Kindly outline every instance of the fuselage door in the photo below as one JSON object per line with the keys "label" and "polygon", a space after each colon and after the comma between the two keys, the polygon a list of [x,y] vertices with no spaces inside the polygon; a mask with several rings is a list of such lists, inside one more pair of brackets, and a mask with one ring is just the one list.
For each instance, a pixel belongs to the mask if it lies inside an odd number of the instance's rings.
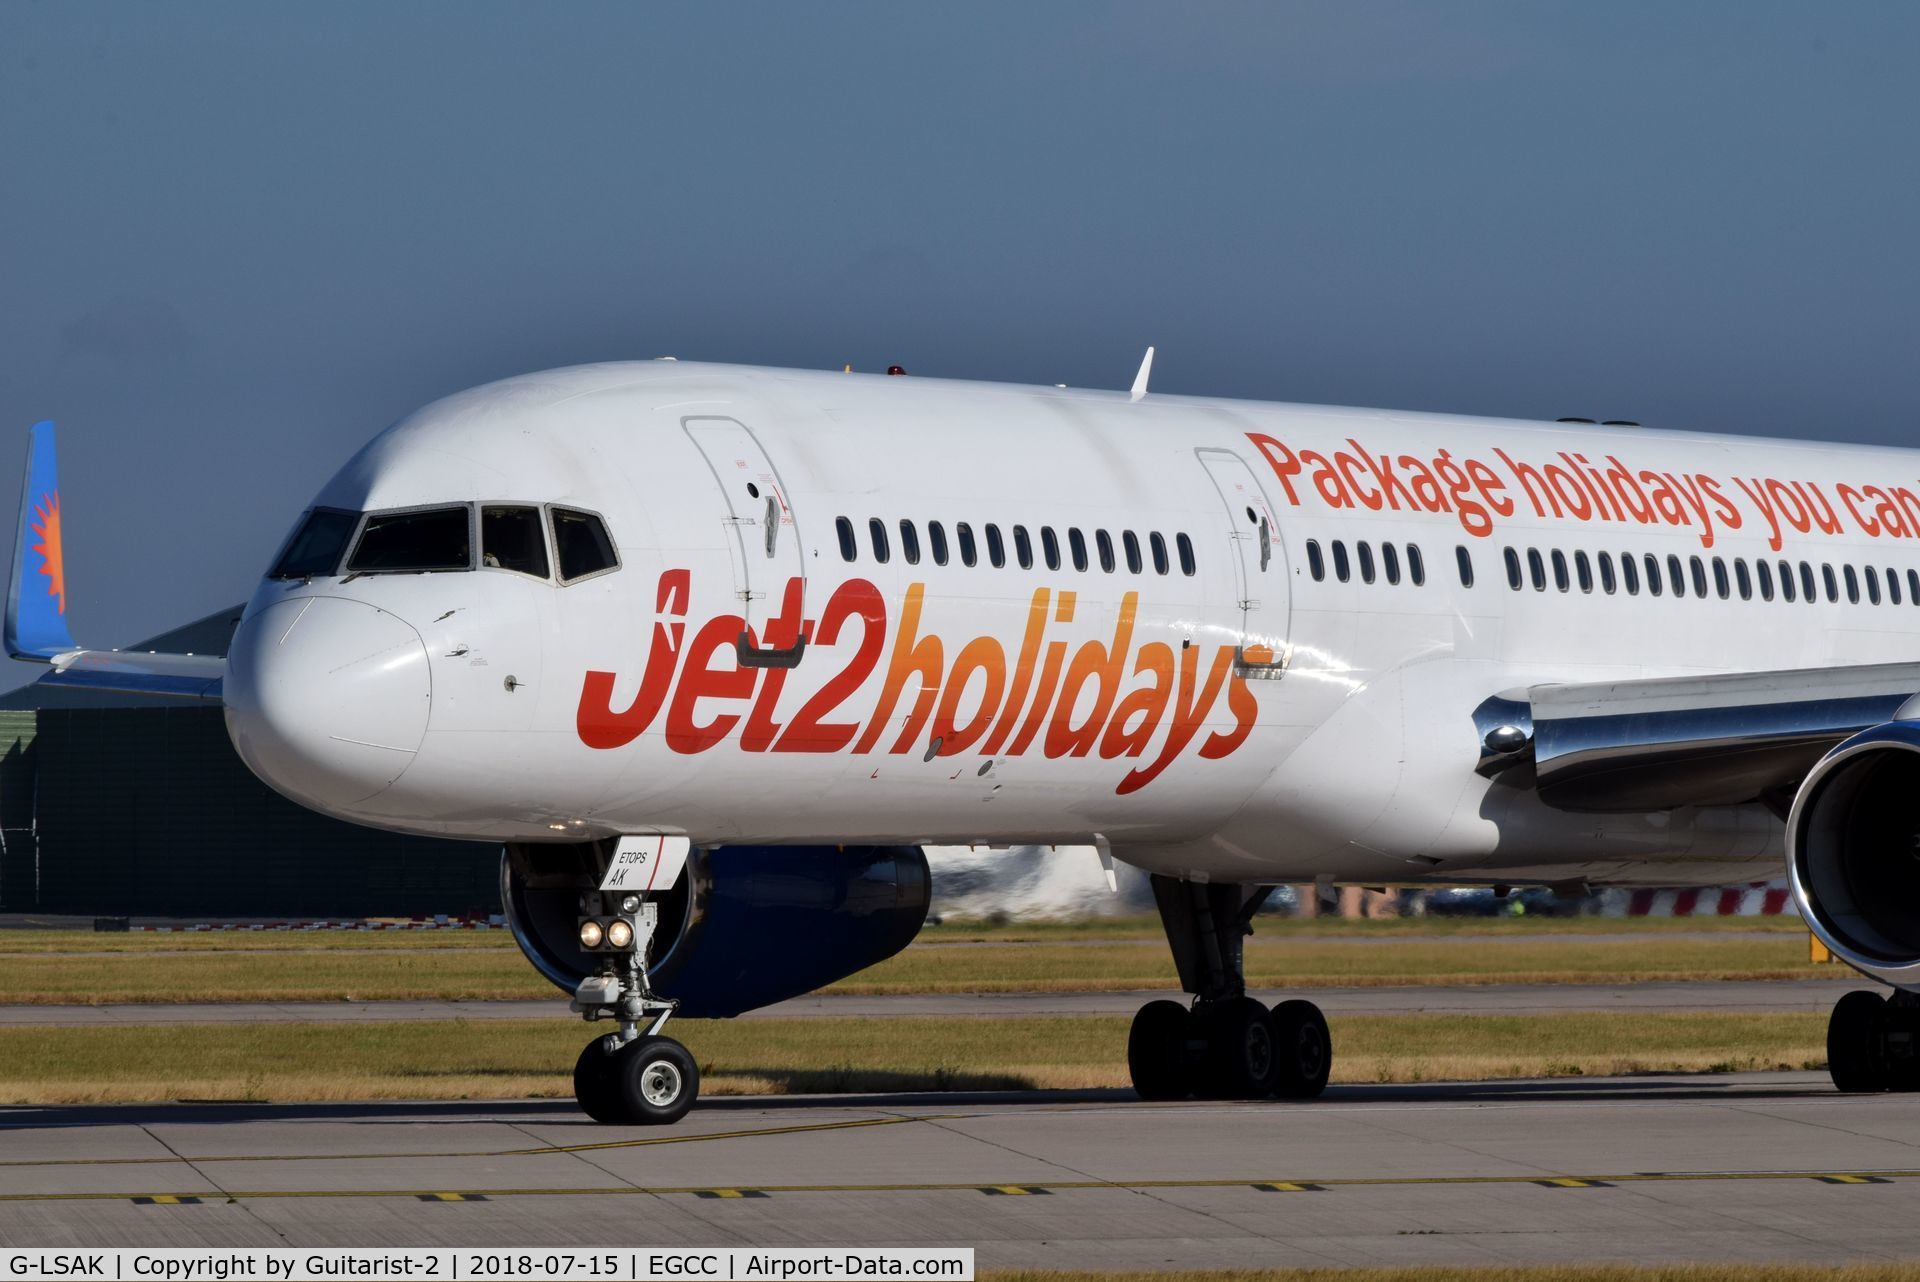
{"label": "fuselage door", "polygon": [[1236,670],[1245,677],[1275,679],[1283,675],[1289,656],[1290,583],[1288,561],[1273,509],[1250,467],[1240,456],[1229,450],[1204,448],[1195,451],[1224,506],[1241,633],[1236,649]]}
{"label": "fuselage door", "polygon": [[746,627],[737,644],[740,663],[750,667],[792,667],[798,663],[807,644],[800,625],[804,615],[805,575],[800,533],[786,486],[750,429],[733,418],[693,415],[682,420],[684,428],[709,465],[723,499],[720,517],[727,525],[726,542],[733,565],[735,588]]}

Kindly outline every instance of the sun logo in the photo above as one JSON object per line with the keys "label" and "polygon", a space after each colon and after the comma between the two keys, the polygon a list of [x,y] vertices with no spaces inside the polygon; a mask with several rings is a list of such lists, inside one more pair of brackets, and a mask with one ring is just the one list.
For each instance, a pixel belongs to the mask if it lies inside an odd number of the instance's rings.
{"label": "sun logo", "polygon": [[42,559],[36,571],[48,580],[47,593],[56,599],[58,614],[65,615],[65,589],[60,500],[57,490],[47,494],[34,508],[35,520],[30,523],[30,529],[40,540],[30,546]]}

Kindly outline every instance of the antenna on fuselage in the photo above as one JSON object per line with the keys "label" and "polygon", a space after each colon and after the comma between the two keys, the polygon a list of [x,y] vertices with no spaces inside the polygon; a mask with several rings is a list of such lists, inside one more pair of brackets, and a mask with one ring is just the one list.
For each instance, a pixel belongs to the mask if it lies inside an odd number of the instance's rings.
{"label": "antenna on fuselage", "polygon": [[1131,389],[1130,400],[1136,402],[1146,396],[1155,350],[1153,346],[1148,346]]}

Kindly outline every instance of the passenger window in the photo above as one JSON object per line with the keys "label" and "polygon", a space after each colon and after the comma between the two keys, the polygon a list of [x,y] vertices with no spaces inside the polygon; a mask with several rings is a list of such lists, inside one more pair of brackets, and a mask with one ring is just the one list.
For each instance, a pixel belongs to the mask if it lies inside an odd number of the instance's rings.
{"label": "passenger window", "polygon": [[1349,581],[1351,576],[1347,552],[1344,542],[1340,540],[1334,540],[1331,545],[1335,575],[1338,581],[1345,583]]}
{"label": "passenger window", "polygon": [[1392,543],[1383,543],[1381,550],[1382,565],[1384,577],[1389,585],[1397,585],[1400,580],[1400,571],[1399,560],[1396,548]]}
{"label": "passenger window", "polygon": [[1413,586],[1423,586],[1426,578],[1422,553],[1417,545],[1409,544],[1406,551],[1409,579]]}
{"label": "passenger window", "polygon": [[1814,603],[1817,599],[1817,592],[1813,570],[1809,562],[1804,561],[1800,562],[1800,580],[1802,588],[1802,599],[1808,603]]}
{"label": "passenger window", "polygon": [[555,507],[550,509],[555,551],[560,580],[569,582],[617,568],[618,560],[612,541],[601,518],[594,514]]}
{"label": "passenger window", "polygon": [[1553,576],[1556,588],[1563,593],[1569,590],[1570,583],[1567,560],[1563,552],[1554,548],[1551,552],[1551,561],[1553,569]]}
{"label": "passenger window", "polygon": [[1465,588],[1472,588],[1474,584],[1474,569],[1470,551],[1463,545],[1456,545],[1456,562],[1460,585]]}
{"label": "passenger window", "polygon": [[1778,569],[1779,594],[1782,600],[1788,603],[1794,602],[1796,598],[1794,573],[1791,564],[1783,560],[1777,563]]}
{"label": "passenger window", "polygon": [[1310,575],[1314,581],[1323,581],[1325,573],[1325,565],[1323,556],[1318,540],[1308,540],[1306,546],[1307,557]]}
{"label": "passenger window", "polygon": [[1583,551],[1576,551],[1573,558],[1577,585],[1583,593],[1590,593],[1593,588],[1593,579],[1591,566],[1587,554]]}
{"label": "passenger window", "polygon": [[1633,554],[1623,552],[1620,556],[1619,568],[1622,587],[1629,596],[1639,595],[1638,564]]}
{"label": "passenger window", "polygon": [[1889,604],[1897,606],[1901,604],[1901,589],[1898,571],[1892,567],[1886,567],[1886,592]]}
{"label": "passenger window", "polygon": [[1052,527],[1041,527],[1042,546],[1045,564],[1048,570],[1057,571],[1062,567],[1058,539]]}
{"label": "passenger window", "polygon": [[1616,591],[1616,578],[1611,553],[1604,551],[1596,555],[1599,580],[1603,591],[1607,595],[1613,595]]}
{"label": "passenger window", "polygon": [[855,562],[857,555],[857,544],[852,522],[842,515],[836,519],[836,528],[841,554],[845,562]]}
{"label": "passenger window", "polygon": [[1360,574],[1363,583],[1372,584],[1375,579],[1374,560],[1370,544],[1364,540],[1357,543],[1356,547]]}
{"label": "passenger window", "polygon": [[1863,568],[1868,599],[1871,605],[1879,605],[1881,597],[1877,572],[1875,567],[1869,566]]}
{"label": "passenger window", "polygon": [[1076,571],[1085,572],[1089,569],[1089,560],[1086,542],[1083,532],[1077,527],[1069,527],[1068,534],[1069,550],[1073,567]]}
{"label": "passenger window", "polygon": [[1197,569],[1197,563],[1193,546],[1189,536],[1179,532],[1176,536],[1176,549],[1182,574],[1188,577],[1195,576]]}
{"label": "passenger window", "polygon": [[332,509],[315,509],[306,516],[272,570],[269,577],[281,579],[334,576],[360,514]]}
{"label": "passenger window", "polygon": [[464,506],[371,515],[345,568],[352,573],[449,571],[472,569],[469,508]]}
{"label": "passenger window", "polygon": [[1730,587],[1727,569],[1723,558],[1715,556],[1713,560],[1713,575],[1716,592],[1720,599],[1725,600],[1730,599]]}
{"label": "passenger window", "polygon": [[968,522],[957,523],[955,530],[961,562],[965,567],[974,567],[977,562],[977,549],[973,529]]}
{"label": "passenger window", "polygon": [[1908,599],[1914,606],[1920,606],[1920,570],[1910,569],[1906,572],[1908,591]]}
{"label": "passenger window", "polygon": [[1159,532],[1154,532],[1149,535],[1149,546],[1156,574],[1165,575],[1170,572],[1170,565],[1165,540]]}
{"label": "passenger window", "polygon": [[1025,525],[1016,525],[1013,529],[1015,552],[1018,565],[1024,570],[1033,568],[1033,555],[1030,537]]}
{"label": "passenger window", "polygon": [[902,519],[899,523],[899,528],[903,559],[908,564],[918,564],[920,559],[920,550],[917,529],[909,519]]}
{"label": "passenger window", "polygon": [[1662,592],[1662,584],[1659,561],[1654,554],[1649,553],[1644,555],[1644,564],[1648,591],[1651,596],[1659,597]]}
{"label": "passenger window", "polygon": [[1144,566],[1139,540],[1133,531],[1129,530],[1122,533],[1122,546],[1129,572],[1135,575],[1143,574]]}
{"label": "passenger window", "polygon": [[543,579],[548,578],[548,556],[538,508],[530,506],[483,506],[481,510],[482,562],[484,566],[515,571]]}
{"label": "passenger window", "polygon": [[1668,580],[1668,585],[1674,597],[1682,599],[1685,595],[1685,578],[1682,564],[1678,556],[1670,554],[1667,558]]}
{"label": "passenger window", "polygon": [[1110,534],[1104,529],[1095,530],[1095,543],[1102,572],[1112,574],[1116,567],[1114,547]]}
{"label": "passenger window", "polygon": [[1747,565],[1743,558],[1735,558],[1733,563],[1736,586],[1740,599],[1745,600],[1752,600],[1752,585]]}
{"label": "passenger window", "polygon": [[1707,596],[1707,575],[1702,559],[1698,556],[1692,556],[1690,562],[1694,595],[1703,598]]}
{"label": "passenger window", "polygon": [[1546,577],[1543,558],[1540,552],[1534,548],[1529,548],[1527,552],[1528,567],[1531,581],[1534,590],[1543,592],[1546,588]]}
{"label": "passenger window", "polygon": [[1860,590],[1857,576],[1854,568],[1851,564],[1843,565],[1843,571],[1846,587],[1846,592],[1849,603],[1858,604],[1860,600]]}
{"label": "passenger window", "polygon": [[[1768,562],[1761,560],[1756,560],[1754,567],[1755,576],[1757,580],[1759,593],[1763,601],[1770,602],[1774,599],[1774,593],[1771,568]],[[1744,565],[1744,561],[1736,564]]]}
{"label": "passenger window", "polygon": [[947,538],[943,523],[938,521],[929,521],[928,526],[928,541],[932,560],[936,565],[944,566],[948,563],[949,553]]}
{"label": "passenger window", "polygon": [[990,565],[994,568],[1003,568],[1006,562],[1004,542],[998,524],[989,523],[984,527]]}
{"label": "passenger window", "polygon": [[886,564],[890,558],[890,550],[886,527],[883,521],[877,518],[870,518],[869,523],[870,543],[875,563]]}
{"label": "passenger window", "polygon": [[1510,588],[1517,591],[1522,587],[1522,573],[1520,559],[1515,549],[1508,547],[1503,550],[1504,559]]}
{"label": "passenger window", "polygon": [[1838,585],[1834,570],[1830,563],[1824,563],[1822,567],[1822,575],[1826,592],[1826,598],[1829,603],[1837,603],[1839,598]]}

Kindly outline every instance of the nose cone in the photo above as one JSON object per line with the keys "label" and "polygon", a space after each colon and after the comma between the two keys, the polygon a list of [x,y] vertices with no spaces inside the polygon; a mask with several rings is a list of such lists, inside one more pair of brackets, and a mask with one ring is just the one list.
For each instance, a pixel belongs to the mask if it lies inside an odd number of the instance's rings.
{"label": "nose cone", "polygon": [[224,688],[227,724],[236,749],[252,771],[282,793],[324,811],[350,807],[384,792],[411,764],[424,736],[430,711],[431,683],[426,651],[418,632],[395,615],[360,601],[333,597],[308,597],[274,603],[245,620],[233,639]]}

